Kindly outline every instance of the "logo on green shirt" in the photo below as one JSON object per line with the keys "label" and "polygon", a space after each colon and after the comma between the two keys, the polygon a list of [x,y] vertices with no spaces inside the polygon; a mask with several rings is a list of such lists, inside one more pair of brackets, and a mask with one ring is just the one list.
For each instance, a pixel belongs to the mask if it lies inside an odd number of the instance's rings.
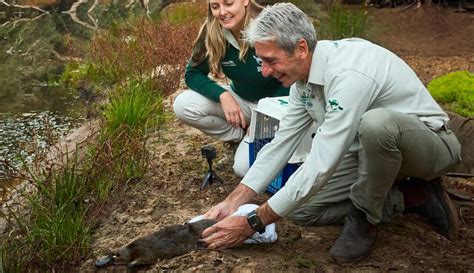
{"label": "logo on green shirt", "polygon": [[252,56],[255,60],[257,65],[257,72],[262,72],[262,66],[263,62],[262,59],[254,55]]}
{"label": "logo on green shirt", "polygon": [[221,61],[221,65],[224,66],[233,67],[237,65],[233,62],[235,61],[229,60],[227,61],[223,60],[225,61]]}

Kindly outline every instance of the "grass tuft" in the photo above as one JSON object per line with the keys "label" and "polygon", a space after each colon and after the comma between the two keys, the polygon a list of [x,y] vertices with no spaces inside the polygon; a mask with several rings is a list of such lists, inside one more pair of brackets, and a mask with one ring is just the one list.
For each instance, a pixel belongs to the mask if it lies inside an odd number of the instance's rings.
{"label": "grass tuft", "polygon": [[[26,170],[20,171],[25,178],[29,174],[28,180],[34,189],[21,191],[25,201],[23,210],[10,210],[10,219],[14,228],[11,233],[15,235],[8,238],[4,244],[7,252],[3,252],[3,261],[8,261],[17,256],[22,258],[5,264],[3,269],[9,272],[16,272],[18,268],[29,270],[35,268],[46,270],[54,270],[62,268],[73,262],[77,264],[88,251],[90,236],[90,227],[86,220],[89,206],[85,202],[88,196],[88,184],[79,167],[80,166],[76,159],[69,159],[61,166],[53,164],[43,167],[39,170]],[[23,168],[30,168],[25,161]]]}
{"label": "grass tuft", "polygon": [[446,108],[460,115],[471,117],[474,117],[474,74],[468,71],[456,71],[436,78],[431,81],[430,82],[427,87],[434,98]]}
{"label": "grass tuft", "polygon": [[369,19],[368,12],[364,9],[360,7],[347,7],[337,4],[333,4],[329,6],[328,13],[328,17],[322,18],[318,28],[319,32],[319,37],[322,39],[331,39],[335,40],[354,37],[364,38],[368,38],[369,34]]}
{"label": "grass tuft", "polygon": [[161,104],[162,99],[159,95],[155,95],[149,84],[141,82],[133,81],[124,87],[118,88],[115,93],[110,95],[109,102],[106,106],[103,113],[105,120],[105,133],[108,135],[112,135],[120,129],[126,129],[128,134],[135,134],[144,135],[148,128],[155,127],[159,121],[158,118],[163,111]]}

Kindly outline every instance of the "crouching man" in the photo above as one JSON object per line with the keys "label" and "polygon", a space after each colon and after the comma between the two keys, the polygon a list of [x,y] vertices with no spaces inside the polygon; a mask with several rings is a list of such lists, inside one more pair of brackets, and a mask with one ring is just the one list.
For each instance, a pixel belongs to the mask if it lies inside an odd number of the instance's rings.
{"label": "crouching man", "polygon": [[[439,233],[454,240],[458,233],[457,216],[438,178],[452,166],[460,162],[460,145],[456,137],[447,127],[448,117],[434,100],[411,68],[392,52],[362,39],[348,39],[337,41],[317,41],[313,25],[304,13],[292,4],[282,3],[266,8],[250,25],[244,34],[248,42],[255,47],[257,55],[263,60],[262,75],[276,77],[284,86],[291,87],[288,108],[273,141],[262,149],[250,170],[233,192],[222,202],[213,207],[205,214],[207,218],[223,220],[203,232],[204,240],[211,249],[229,248],[241,244],[248,236],[285,216],[302,225],[325,225],[344,222],[342,232],[330,250],[332,258],[339,263],[356,261],[368,256],[375,239],[377,223],[389,220],[394,214],[408,211],[418,213],[427,218]],[[319,125],[309,155],[304,163],[290,178],[284,187],[247,217],[227,217],[241,205],[263,192],[287,162],[313,122]],[[402,183],[393,182],[407,177],[413,178]]]}

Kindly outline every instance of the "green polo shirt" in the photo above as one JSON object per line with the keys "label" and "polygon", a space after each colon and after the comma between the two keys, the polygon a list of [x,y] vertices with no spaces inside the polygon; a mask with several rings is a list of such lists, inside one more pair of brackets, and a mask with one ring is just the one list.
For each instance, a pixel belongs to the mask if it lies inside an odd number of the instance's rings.
{"label": "green polo shirt", "polygon": [[[248,101],[255,102],[262,98],[280,96],[285,96],[289,94],[289,88],[283,87],[279,81],[272,77],[264,78],[261,73],[261,60],[255,54],[255,48],[249,48],[246,59],[243,63],[239,58],[239,50],[230,43],[228,43],[226,53],[220,62],[223,72],[227,78],[231,80],[231,89],[243,99]],[[208,64],[207,57],[201,64],[195,67],[191,67],[191,62],[189,61],[186,68],[185,77],[185,81],[189,88],[219,103],[219,95],[227,91],[214,81],[208,77],[210,70]]]}

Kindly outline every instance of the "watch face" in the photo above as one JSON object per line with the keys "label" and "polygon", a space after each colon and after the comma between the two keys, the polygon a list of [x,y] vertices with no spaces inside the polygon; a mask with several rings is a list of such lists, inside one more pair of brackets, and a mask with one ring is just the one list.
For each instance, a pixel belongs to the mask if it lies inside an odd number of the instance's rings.
{"label": "watch face", "polygon": [[260,219],[256,213],[255,212],[254,210],[247,215],[248,222],[251,228],[256,231],[261,232],[265,229]]}
{"label": "watch face", "polygon": [[254,214],[250,216],[249,215],[249,220],[251,224],[253,227],[257,224],[259,223],[257,222],[258,220],[256,215]]}

